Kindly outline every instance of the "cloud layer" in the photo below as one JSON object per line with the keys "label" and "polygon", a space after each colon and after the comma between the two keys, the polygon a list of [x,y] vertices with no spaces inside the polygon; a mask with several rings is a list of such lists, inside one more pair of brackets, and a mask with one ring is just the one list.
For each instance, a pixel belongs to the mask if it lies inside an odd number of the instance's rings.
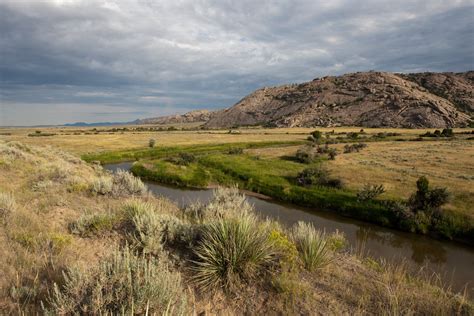
{"label": "cloud layer", "polygon": [[105,121],[126,120],[185,111],[195,108],[216,108],[229,106],[256,88],[284,83],[305,81],[320,76],[375,69],[400,72],[435,71],[462,71],[474,69],[474,1],[408,1],[354,0],[240,1],[185,0],[179,1],[125,0],[115,1],[81,0],[19,1],[0,0],[0,125],[55,124],[70,121]]}

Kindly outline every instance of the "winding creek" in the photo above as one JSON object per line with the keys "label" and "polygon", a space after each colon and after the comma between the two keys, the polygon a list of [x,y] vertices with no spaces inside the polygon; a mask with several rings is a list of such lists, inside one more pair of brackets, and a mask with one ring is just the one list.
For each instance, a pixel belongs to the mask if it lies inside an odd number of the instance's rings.
{"label": "winding creek", "polygon": [[[391,262],[399,262],[404,258],[411,268],[418,269],[423,268],[430,272],[436,272],[445,284],[451,284],[454,290],[462,291],[466,285],[469,296],[474,298],[474,249],[454,242],[434,240],[429,237],[407,233],[385,228],[375,225],[346,218],[330,213],[281,203],[271,200],[265,200],[251,196],[247,196],[248,201],[253,204],[258,214],[277,220],[284,225],[290,226],[299,221],[311,222],[316,228],[331,232],[338,230],[344,233],[352,249],[360,250],[374,258],[382,258]],[[155,194],[164,196],[172,200],[181,206],[198,201],[205,202],[212,197],[212,189],[186,189],[168,186],[153,182],[145,181],[150,190]],[[129,170],[132,165],[129,163],[109,164],[103,168],[113,171],[120,169]]]}

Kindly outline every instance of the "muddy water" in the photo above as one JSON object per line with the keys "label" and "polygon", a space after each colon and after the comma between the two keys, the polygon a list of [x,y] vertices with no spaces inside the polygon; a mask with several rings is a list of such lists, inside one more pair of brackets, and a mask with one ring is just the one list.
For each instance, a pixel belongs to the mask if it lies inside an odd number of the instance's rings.
{"label": "muddy water", "polygon": [[[428,271],[437,273],[445,284],[450,284],[457,291],[462,291],[466,285],[470,297],[474,297],[474,249],[469,247],[452,242],[435,240],[424,236],[406,233],[381,227],[367,223],[346,218],[330,213],[276,202],[269,200],[264,200],[248,195],[249,202],[254,205],[258,214],[280,221],[283,225],[290,226],[299,221],[311,222],[317,228],[330,232],[338,230],[344,233],[350,245],[354,249],[363,251],[372,257],[384,259],[393,262],[399,262],[402,258],[414,269],[424,268]],[[212,195],[212,190],[208,189],[199,190],[178,188],[151,182],[145,181],[151,191],[156,194],[164,196],[174,201],[181,206],[185,206],[196,201],[206,202]],[[113,171],[119,169],[129,170],[131,163],[107,164],[105,168]]]}

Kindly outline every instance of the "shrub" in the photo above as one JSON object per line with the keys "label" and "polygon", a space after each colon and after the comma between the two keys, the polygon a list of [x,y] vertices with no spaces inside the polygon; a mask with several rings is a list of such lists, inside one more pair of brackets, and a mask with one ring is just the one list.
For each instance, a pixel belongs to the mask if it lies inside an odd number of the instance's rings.
{"label": "shrub", "polygon": [[374,199],[385,192],[385,189],[383,185],[384,184],[376,185],[365,184],[363,188],[357,193],[357,198],[359,202],[372,200]]}
{"label": "shrub", "polygon": [[113,179],[110,177],[106,176],[102,176],[95,179],[94,180],[91,185],[91,191],[96,194],[99,194],[104,195],[112,193],[113,185]]}
{"label": "shrub", "polygon": [[429,131],[425,133],[420,135],[420,137],[454,137],[454,133],[452,129],[450,128],[446,128],[441,131],[437,130],[434,131],[434,133],[429,132]]}
{"label": "shrub", "polygon": [[336,188],[342,188],[343,184],[341,180],[335,178],[331,178],[328,170],[320,165],[316,167],[306,168],[298,174],[296,180],[299,185],[304,186],[318,185],[331,187]]}
{"label": "shrub", "polygon": [[350,139],[354,139],[353,140],[358,138],[359,136],[359,134],[355,132],[351,132],[347,133],[346,137]]}
{"label": "shrub", "polygon": [[355,144],[346,144],[344,147],[344,153],[347,153],[358,152],[362,149],[367,147],[367,144],[363,143],[359,143]]}
{"label": "shrub", "polygon": [[426,212],[431,214],[435,211],[439,210],[442,205],[448,202],[449,198],[449,194],[446,188],[438,188],[430,189],[428,179],[422,175],[417,181],[417,190],[409,199],[408,203],[414,213],[420,212],[421,211]]}
{"label": "shrub", "polygon": [[113,191],[114,195],[143,195],[147,192],[147,188],[140,178],[136,177],[129,172],[119,169],[114,175],[113,180],[114,184],[113,185]]}
{"label": "shrub", "polygon": [[228,150],[228,154],[235,155],[243,154],[243,149],[239,147],[232,147]]}
{"label": "shrub", "polygon": [[335,158],[337,155],[337,150],[334,148],[330,148],[327,153],[328,153],[328,156],[330,160],[335,160]]}
{"label": "shrub", "polygon": [[172,215],[158,213],[153,210],[149,210],[144,212],[138,212],[132,219],[134,229],[133,236],[134,242],[143,253],[148,254],[159,254],[163,247],[163,244],[168,243],[172,244],[178,241],[180,233],[183,228],[183,224],[179,219]]}
{"label": "shrub", "polygon": [[0,192],[0,220],[1,220],[7,217],[10,213],[14,211],[16,207],[16,203],[13,195],[9,193]]}
{"label": "shrub", "polygon": [[315,151],[312,147],[308,146],[305,146],[305,147],[298,149],[298,151],[296,153],[295,158],[298,162],[307,164],[315,161],[316,156],[316,152]]}
{"label": "shrub", "polygon": [[219,285],[228,291],[242,282],[253,280],[260,273],[265,271],[273,260],[275,254],[272,243],[269,241],[267,231],[259,228],[255,216],[251,214],[247,214],[239,218],[223,219],[209,223],[202,229],[202,239],[194,250],[196,258],[193,262],[194,279],[199,286],[205,289],[211,289]]}
{"label": "shrub", "polygon": [[149,139],[148,145],[151,149],[152,148],[154,147],[156,143],[155,139]]}
{"label": "shrub", "polygon": [[88,214],[82,215],[77,221],[70,223],[69,228],[70,232],[79,235],[83,237],[88,237],[92,236],[101,235],[112,230],[116,224],[120,221],[120,217],[115,214],[109,213],[103,212],[105,213]]}
{"label": "shrub", "polygon": [[187,311],[187,299],[181,284],[181,277],[179,273],[169,271],[167,264],[152,258],[148,259],[134,254],[127,248],[122,251],[116,251],[113,256],[101,263],[99,267],[93,269],[89,272],[84,272],[74,269],[68,269],[64,274],[64,285],[59,287],[56,283],[48,300],[47,312],[54,314],[92,314],[96,315],[103,314],[168,314],[184,315]]}
{"label": "shrub", "polygon": [[321,132],[317,130],[311,133],[311,135],[313,139],[313,141],[318,142],[321,140],[322,136],[322,132]]}
{"label": "shrub", "polygon": [[196,161],[196,157],[193,154],[184,152],[180,152],[177,157],[171,157],[166,160],[177,165],[184,165],[186,166]]}
{"label": "shrub", "polygon": [[201,223],[218,219],[237,218],[253,212],[253,207],[248,202],[245,195],[241,194],[237,188],[229,188],[219,187],[214,190],[212,199],[206,204],[195,203],[187,207],[184,211],[188,217]]}
{"label": "shrub", "polygon": [[312,224],[303,222],[300,221],[291,228],[291,235],[296,245],[302,260],[306,269],[310,271],[321,268],[330,263],[332,259],[332,253],[330,247],[331,246],[328,242],[324,233],[315,229]]}
{"label": "shrub", "polygon": [[298,260],[298,251],[294,242],[288,238],[288,236],[280,229],[275,229],[275,228],[270,231],[269,238],[270,242],[272,243],[279,260],[280,265],[282,269],[290,271],[294,270],[297,266]]}

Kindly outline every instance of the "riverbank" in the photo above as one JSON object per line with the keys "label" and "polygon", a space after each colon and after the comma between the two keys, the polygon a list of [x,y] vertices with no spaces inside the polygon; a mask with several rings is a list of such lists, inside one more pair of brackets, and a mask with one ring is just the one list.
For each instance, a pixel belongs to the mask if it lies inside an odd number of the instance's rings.
{"label": "riverbank", "polygon": [[166,159],[146,160],[135,163],[131,169],[134,174],[144,179],[185,187],[197,187],[204,188],[214,183],[230,186],[237,185],[241,188],[282,201],[295,204],[334,212],[340,215],[358,219],[384,226],[402,230],[427,234],[435,238],[446,238],[469,244],[474,246],[474,226],[471,219],[463,215],[446,212],[426,231],[420,231],[412,220],[406,218],[398,207],[400,203],[394,200],[380,199],[375,199],[360,201],[355,192],[345,189],[329,188],[321,186],[303,187],[296,183],[296,175],[309,165],[286,159],[262,158],[247,154],[233,155],[218,153],[202,153],[194,162],[184,165],[180,165]]}

